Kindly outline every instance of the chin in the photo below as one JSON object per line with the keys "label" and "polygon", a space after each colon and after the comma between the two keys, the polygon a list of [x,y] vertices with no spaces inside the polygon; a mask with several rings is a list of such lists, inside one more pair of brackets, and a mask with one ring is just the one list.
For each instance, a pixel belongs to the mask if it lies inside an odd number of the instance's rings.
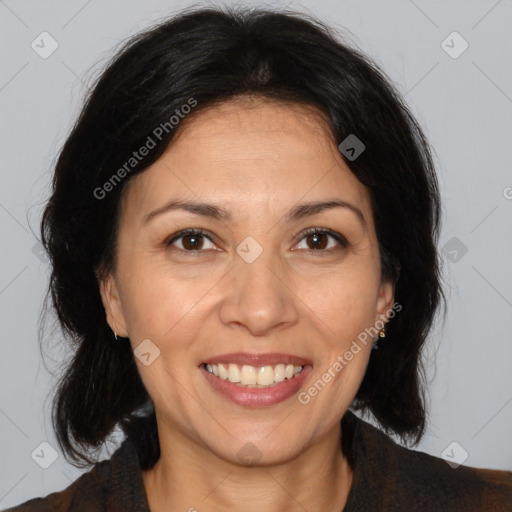
{"label": "chin", "polygon": [[297,457],[304,449],[305,440],[292,434],[288,430],[282,434],[271,433],[276,427],[275,423],[262,435],[260,426],[259,431],[253,435],[241,426],[237,429],[226,426],[226,430],[233,434],[230,436],[224,432],[223,439],[214,441],[205,440],[205,447],[217,457],[231,464],[247,467],[261,467],[285,463]]}

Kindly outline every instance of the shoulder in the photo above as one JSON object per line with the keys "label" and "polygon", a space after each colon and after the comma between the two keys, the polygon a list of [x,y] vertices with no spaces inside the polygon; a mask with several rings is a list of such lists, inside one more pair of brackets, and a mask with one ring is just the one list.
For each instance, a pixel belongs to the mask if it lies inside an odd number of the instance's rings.
{"label": "shoulder", "polygon": [[445,510],[488,511],[503,512],[512,510],[512,472],[478,468],[467,466],[452,467],[445,460],[426,453],[409,449],[396,445],[396,463],[397,473],[404,485],[401,492],[405,499],[414,498],[415,501],[426,503],[440,511]]}
{"label": "shoulder", "polygon": [[[372,425],[357,418],[355,422],[353,445],[355,459],[354,482],[357,489],[358,498],[363,494],[369,506],[379,504],[379,509],[391,511],[396,510],[404,510],[448,512],[454,511],[477,512],[483,511],[506,512],[512,511],[512,472],[463,466],[453,467],[441,458],[402,446]],[[357,506],[354,510],[366,510]]]}
{"label": "shoulder", "polygon": [[[92,470],[82,475],[69,486],[61,491],[52,493],[44,497],[34,498],[4,512],[61,512],[73,510],[95,510],[99,511],[104,510],[105,495],[108,490],[108,484],[110,472],[110,461],[103,461],[96,464]],[[86,503],[88,508],[84,506]]]}
{"label": "shoulder", "polygon": [[134,450],[130,442],[124,441],[110,459],[96,463],[90,471],[82,475],[69,486],[61,491],[52,493],[44,497],[32,499],[3,512],[66,512],[75,511],[86,512],[90,511],[98,512],[117,509],[113,504],[119,505],[122,500],[118,497],[126,498],[126,481],[123,477],[124,468],[129,468],[134,462]]}

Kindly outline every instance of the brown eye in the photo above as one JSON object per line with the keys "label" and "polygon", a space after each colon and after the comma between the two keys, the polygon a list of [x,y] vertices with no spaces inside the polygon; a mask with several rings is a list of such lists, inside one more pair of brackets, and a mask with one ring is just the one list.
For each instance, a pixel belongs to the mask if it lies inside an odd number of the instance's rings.
{"label": "brown eye", "polygon": [[328,244],[328,238],[326,234],[320,233],[315,233],[306,236],[307,244],[309,248],[314,250],[317,249],[324,249]]}
{"label": "brown eye", "polygon": [[[340,246],[344,248],[348,246],[348,243],[342,235],[336,232],[330,230],[313,228],[303,234],[302,238],[297,247],[311,251],[330,252],[331,249],[336,249],[336,245]],[[303,243],[302,247],[299,246]]]}
{"label": "brown eye", "polygon": [[182,238],[182,243],[183,247],[187,250],[190,250],[201,249],[204,243],[203,238],[201,235],[187,235],[183,237]]}
{"label": "brown eye", "polygon": [[[204,252],[203,249],[214,249],[213,243],[209,236],[201,231],[193,230],[187,230],[179,233],[166,243],[166,246],[170,247],[174,247],[185,252]],[[206,246],[204,245],[210,243],[211,247]]]}

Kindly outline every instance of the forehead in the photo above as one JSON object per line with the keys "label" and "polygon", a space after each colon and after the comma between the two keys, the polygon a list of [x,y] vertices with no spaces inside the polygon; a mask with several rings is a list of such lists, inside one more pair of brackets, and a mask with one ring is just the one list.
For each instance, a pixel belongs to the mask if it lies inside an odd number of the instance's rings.
{"label": "forehead", "polygon": [[231,204],[234,208],[252,206],[260,212],[268,209],[269,204],[289,206],[301,200],[321,200],[336,197],[356,203],[371,218],[369,191],[354,175],[341,156],[323,113],[313,107],[258,98],[244,97],[207,108],[185,119],[165,153],[147,170],[131,180],[129,197],[137,196],[132,202],[141,210],[167,201],[174,196]]}
{"label": "forehead", "polygon": [[269,163],[273,159],[330,157],[335,144],[324,114],[312,106],[294,103],[285,103],[262,97],[243,96],[217,105],[198,112],[186,119],[182,128],[174,139],[170,148],[172,152],[188,152],[190,157],[210,156],[231,161],[235,158],[248,161],[262,159]]}

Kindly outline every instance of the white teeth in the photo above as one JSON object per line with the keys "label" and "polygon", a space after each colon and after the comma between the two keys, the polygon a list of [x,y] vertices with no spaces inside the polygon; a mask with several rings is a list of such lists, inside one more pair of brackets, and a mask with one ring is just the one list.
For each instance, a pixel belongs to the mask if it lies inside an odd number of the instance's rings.
{"label": "white teeth", "polygon": [[241,383],[244,385],[253,385],[257,383],[257,377],[256,368],[247,365],[243,365],[242,367],[241,374]]}
{"label": "white teeth", "polygon": [[277,383],[281,382],[285,380],[285,365],[283,364],[277,364],[274,370],[274,379]]}
{"label": "white teeth", "polygon": [[240,371],[239,370],[238,365],[234,364],[229,364],[228,375],[228,380],[231,382],[236,383],[241,381]]}
{"label": "white teeth", "polygon": [[249,365],[244,365],[240,368],[236,363],[224,364],[220,363],[218,364],[207,364],[206,368],[208,372],[224,380],[228,380],[241,386],[250,387],[266,387],[282,382],[286,379],[291,379],[303,370],[304,366],[295,366],[291,364],[278,364],[273,367],[269,366],[254,367]]}
{"label": "white teeth", "polygon": [[260,367],[260,368],[257,374],[257,383],[260,385],[270,385],[274,383],[274,371],[272,367],[270,366],[263,366],[265,367]]}
{"label": "white teeth", "polygon": [[219,376],[222,380],[226,380],[228,377],[228,373],[226,369],[223,364],[219,364],[218,367]]}

